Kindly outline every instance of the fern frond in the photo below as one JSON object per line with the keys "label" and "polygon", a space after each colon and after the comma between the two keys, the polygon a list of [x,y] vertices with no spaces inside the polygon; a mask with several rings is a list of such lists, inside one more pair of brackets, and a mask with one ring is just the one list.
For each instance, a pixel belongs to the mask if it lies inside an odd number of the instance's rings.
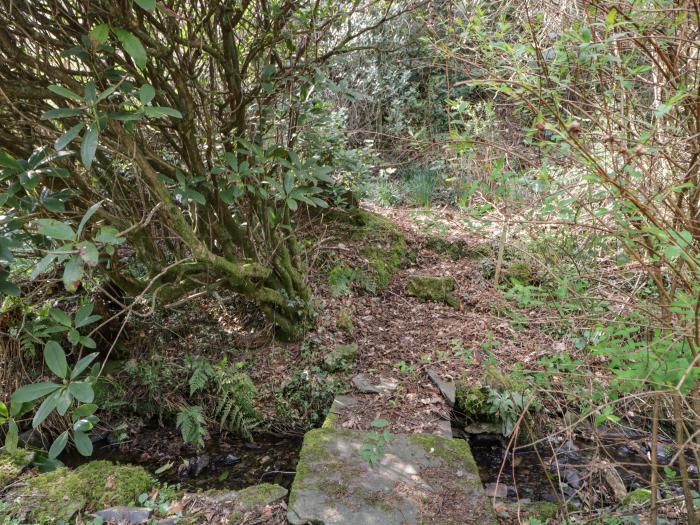
{"label": "fern frond", "polygon": [[187,364],[191,371],[191,375],[188,382],[190,387],[190,397],[199,390],[203,390],[207,384],[210,378],[214,373],[214,369],[209,361],[205,358],[201,356],[197,356],[187,359]]}
{"label": "fern frond", "polygon": [[247,374],[237,371],[236,367],[230,368],[218,367],[216,372],[218,383],[217,395],[218,401],[215,415],[218,420],[221,429],[237,433],[246,439],[252,439],[252,430],[258,423],[260,418],[254,404],[255,394],[255,387]]}
{"label": "fern frond", "polygon": [[187,407],[183,407],[177,415],[176,426],[180,429],[182,437],[185,442],[193,445],[198,448],[203,448],[204,444],[203,438],[206,432],[206,422],[201,407],[197,406],[191,406]]}

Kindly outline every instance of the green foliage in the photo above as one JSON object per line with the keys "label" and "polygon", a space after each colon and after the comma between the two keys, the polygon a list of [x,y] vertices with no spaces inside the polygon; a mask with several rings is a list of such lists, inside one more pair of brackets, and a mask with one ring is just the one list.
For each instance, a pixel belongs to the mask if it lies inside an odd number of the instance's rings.
{"label": "green foliage", "polygon": [[[10,452],[16,449],[19,430],[16,420],[19,416],[35,409],[32,425],[33,430],[39,428],[54,412],[62,417],[70,413],[71,427],[60,434],[51,445],[49,452],[49,459],[55,459],[65,448],[71,438],[78,452],[86,457],[92,454],[92,444],[87,434],[99,420],[94,414],[98,407],[93,403],[94,397],[93,385],[95,380],[95,373],[84,376],[85,372],[97,357],[99,353],[91,353],[80,358],[73,367],[69,367],[65,351],[58,341],[52,339],[44,342],[43,358],[47,367],[57,378],[60,382],[50,382],[46,381],[24,385],[12,394],[10,410],[3,403],[0,407],[0,424],[7,423],[9,428],[5,434],[5,446]],[[80,307],[73,318],[58,308],[51,308],[48,313],[52,323],[32,335],[35,342],[43,342],[39,336],[50,336],[66,332],[68,341],[72,344],[91,348],[95,348],[95,342],[89,337],[81,335],[78,329],[98,321],[101,316],[91,315],[94,306],[88,303]],[[37,408],[35,403],[44,398]]]}
{"label": "green foliage", "polygon": [[420,206],[426,207],[430,207],[434,199],[435,194],[442,182],[441,177],[429,168],[420,166],[421,167],[411,168],[404,173],[404,180],[403,184],[407,195],[410,200]]}
{"label": "green foliage", "polygon": [[204,447],[204,437],[207,431],[206,421],[201,407],[197,406],[187,406],[182,408],[177,415],[176,424],[177,428],[180,429],[184,442],[192,445],[199,450]]}
{"label": "green foliage", "polygon": [[255,406],[255,387],[248,375],[240,371],[241,365],[227,367],[225,362],[218,365],[216,370],[217,392],[217,405],[215,414],[218,419],[220,428],[238,433],[247,439],[252,439],[251,431],[258,424],[260,417]]}
{"label": "green foliage", "polygon": [[499,423],[503,436],[510,436],[523,413],[537,408],[539,404],[529,390],[517,390],[488,386],[480,387],[476,386],[468,387],[462,384],[458,384],[456,399],[456,405],[458,409],[464,416],[467,423],[490,422]]}
{"label": "green foliage", "polygon": [[297,429],[305,431],[311,428],[319,426],[323,422],[336,394],[342,390],[342,385],[331,376],[315,365],[307,370],[296,370],[282,388],[278,389],[275,393],[276,401],[276,412],[279,418],[280,426],[290,429]]}
{"label": "green foliage", "polygon": [[186,364],[190,371],[191,375],[188,383],[190,387],[190,397],[199,391],[204,389],[212,376],[215,374],[215,370],[210,361],[203,356],[186,356]]}
{"label": "green foliage", "polygon": [[381,459],[385,445],[390,442],[392,437],[387,427],[389,422],[385,419],[378,418],[372,421],[371,425],[375,430],[370,431],[367,436],[369,441],[361,445],[359,453],[362,458],[369,463],[370,467],[375,467]]}
{"label": "green foliage", "polygon": [[333,297],[338,297],[349,294],[351,291],[352,284],[355,280],[357,275],[357,271],[342,264],[338,264],[331,269],[328,275],[328,283]]}

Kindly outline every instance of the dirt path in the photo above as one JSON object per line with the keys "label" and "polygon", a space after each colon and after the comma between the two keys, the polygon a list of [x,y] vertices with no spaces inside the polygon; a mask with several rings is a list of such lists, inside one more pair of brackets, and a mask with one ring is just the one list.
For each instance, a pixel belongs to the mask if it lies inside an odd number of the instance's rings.
{"label": "dirt path", "polygon": [[[342,428],[367,429],[372,420],[379,417],[389,419],[391,431],[433,433],[443,420],[450,418],[450,408],[425,371],[432,367],[444,378],[480,384],[487,369],[507,371],[516,363],[531,367],[552,345],[554,341],[535,327],[516,330],[499,312],[511,306],[482,274],[482,267],[490,263],[489,257],[476,257],[485,243],[482,239],[467,236],[464,229],[448,217],[431,219],[440,225],[441,239],[460,244],[466,253],[462,258],[432,250],[432,238],[416,221],[411,210],[393,210],[373,209],[376,213],[382,213],[399,226],[406,237],[409,253],[414,259],[410,265],[397,271],[387,287],[379,295],[359,294],[340,299],[326,298],[329,310],[336,312],[343,308],[354,310],[355,331],[350,337],[341,335],[342,341],[358,343],[358,361],[351,374],[361,374],[375,382],[381,378],[399,384],[395,390],[380,394],[362,393],[354,387],[351,393],[363,401],[343,414],[341,423]],[[460,303],[458,308],[434,302],[424,302],[406,294],[407,281],[411,275],[450,276],[456,280],[455,294]]]}

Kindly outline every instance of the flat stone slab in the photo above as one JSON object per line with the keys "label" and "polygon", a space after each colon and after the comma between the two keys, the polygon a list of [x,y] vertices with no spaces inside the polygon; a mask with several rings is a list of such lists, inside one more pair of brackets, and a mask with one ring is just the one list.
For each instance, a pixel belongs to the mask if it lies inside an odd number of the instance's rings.
{"label": "flat stone slab", "polygon": [[383,448],[377,466],[371,467],[360,455],[360,447],[370,441],[368,433],[362,431],[323,428],[309,431],[305,436],[289,501],[288,521],[294,525],[306,524],[387,525],[433,524],[438,525],[460,524],[489,525],[497,523],[489,501],[484,492],[472,454],[466,441],[451,439],[435,435],[413,434],[395,434]]}
{"label": "flat stone slab", "polygon": [[398,386],[398,381],[388,378],[381,378],[377,381],[373,382],[366,376],[363,374],[358,374],[353,377],[351,381],[354,387],[361,392],[379,394],[395,390]]}
{"label": "flat stone slab", "polygon": [[440,377],[439,373],[435,370],[429,367],[426,372],[433,383],[437,386],[441,393],[448,403],[450,407],[454,407],[456,399],[456,385],[454,381],[446,380]]}

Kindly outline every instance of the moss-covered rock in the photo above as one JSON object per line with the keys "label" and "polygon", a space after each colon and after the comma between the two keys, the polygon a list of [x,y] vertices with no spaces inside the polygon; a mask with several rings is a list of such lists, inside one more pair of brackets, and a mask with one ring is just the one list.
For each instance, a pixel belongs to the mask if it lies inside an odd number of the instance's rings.
{"label": "moss-covered rock", "polygon": [[639,488],[632,491],[627,494],[622,500],[622,504],[625,505],[641,504],[649,502],[651,499],[651,490],[643,488]]}
{"label": "moss-covered rock", "polygon": [[382,216],[368,211],[357,208],[349,210],[337,209],[328,210],[324,212],[323,220],[328,223],[332,223],[338,237],[361,242],[360,252],[366,261],[366,265],[352,269],[352,285],[357,288],[364,289],[372,293],[382,289],[388,285],[397,269],[402,266],[407,256],[407,247],[405,237],[393,222]]}
{"label": "moss-covered rock", "polygon": [[67,521],[80,510],[91,511],[110,506],[127,505],[134,502],[140,494],[148,492],[155,483],[152,477],[141,467],[130,465],[116,465],[107,461],[94,461],[81,466],[74,470],[63,468],[28,479],[24,486],[11,493],[12,504],[10,508],[10,513],[26,513],[33,523],[44,525]]}
{"label": "moss-covered rock", "polygon": [[362,219],[363,225],[352,237],[363,240],[366,244],[362,252],[369,265],[368,273],[372,284],[379,290],[386,288],[394,274],[401,266],[406,256],[407,248],[405,238],[394,223],[379,215],[361,210],[359,212]]}
{"label": "moss-covered rock", "polygon": [[228,521],[229,525],[237,525],[246,514],[259,510],[266,506],[281,500],[287,495],[287,489],[279,485],[267,483],[261,484],[245,488],[238,493],[238,498],[235,504],[235,507],[229,516]]}
{"label": "moss-covered rock", "polygon": [[354,344],[340,345],[335,345],[332,351],[325,356],[323,364],[324,369],[331,372],[350,368],[354,365],[358,351],[358,345],[353,343]]}
{"label": "moss-covered rock", "polygon": [[522,284],[531,284],[535,281],[534,276],[534,271],[530,265],[522,261],[520,262],[513,262],[507,265],[504,269],[503,275],[506,281],[517,281]]}
{"label": "moss-covered rock", "polygon": [[[441,525],[471,523],[478,525],[492,525],[495,521],[488,500],[483,491],[477,467],[467,442],[435,435],[395,434],[381,448],[376,466],[372,467],[362,456],[367,444],[372,442],[369,433],[344,429],[322,428],[306,433],[289,501],[288,521],[293,524],[329,522],[351,525],[363,525],[367,523],[429,523]],[[448,508],[436,508],[425,503],[449,496],[451,504]],[[406,490],[396,491],[398,485]]]}
{"label": "moss-covered rock", "polygon": [[411,296],[425,300],[444,303],[454,307],[458,307],[459,303],[452,293],[455,288],[455,280],[451,277],[417,276],[410,276],[406,288],[406,293]]}
{"label": "moss-covered rock", "polygon": [[4,488],[13,482],[21,473],[25,467],[31,463],[34,457],[34,453],[23,449],[19,449],[12,453],[3,450],[0,450],[0,489]]}

